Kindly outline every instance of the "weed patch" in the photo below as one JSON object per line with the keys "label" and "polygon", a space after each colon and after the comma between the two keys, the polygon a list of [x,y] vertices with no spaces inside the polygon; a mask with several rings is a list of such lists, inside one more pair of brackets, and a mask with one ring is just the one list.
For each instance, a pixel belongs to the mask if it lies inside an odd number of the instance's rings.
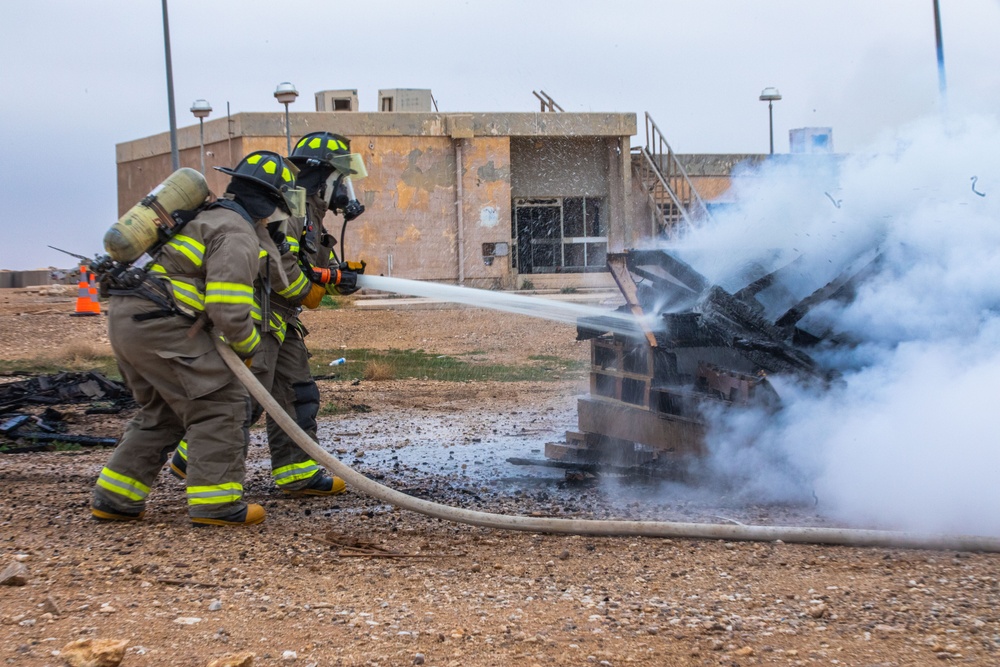
{"label": "weed patch", "polygon": [[351,349],[347,350],[312,350],[311,369],[314,376],[328,374],[330,361],[342,357],[347,359],[346,363],[338,367],[339,381],[405,379],[421,379],[458,382],[481,381],[552,381],[582,378],[585,371],[585,363],[544,355],[530,358],[531,363],[513,365],[476,363],[463,360],[451,355],[437,355],[421,350],[392,350]]}
{"label": "weed patch", "polygon": [[46,356],[41,356],[30,359],[8,360],[0,360],[0,374],[9,376],[16,375],[51,375],[69,371],[77,372],[98,371],[111,380],[122,381],[115,357],[107,354],[99,354],[94,356],[75,354],[67,355],[55,354]]}

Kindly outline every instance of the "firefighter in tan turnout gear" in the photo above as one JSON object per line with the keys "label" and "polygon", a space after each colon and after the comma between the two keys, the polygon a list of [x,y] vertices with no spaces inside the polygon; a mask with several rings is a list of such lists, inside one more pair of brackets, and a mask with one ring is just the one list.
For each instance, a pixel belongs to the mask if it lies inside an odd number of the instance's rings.
{"label": "firefighter in tan turnout gear", "polygon": [[198,210],[196,215],[156,247],[139,280],[125,285],[110,283],[109,338],[120,368],[140,407],[94,486],[91,513],[99,520],[134,520],[143,518],[146,499],[169,451],[184,439],[188,450],[186,489],[189,515],[194,524],[247,525],[263,522],[266,514],[261,506],[243,500],[244,459],[248,442],[249,394],[225,365],[211,338],[220,334],[249,365],[261,345],[261,336],[254,323],[254,286],[262,253],[275,251],[272,244],[262,245],[255,228],[290,216],[291,206],[285,196],[294,191],[294,176],[279,154],[259,150],[245,157],[234,170],[225,197]]}
{"label": "firefighter in tan turnout gear", "polygon": [[[322,219],[334,199],[334,211],[349,205],[342,183],[350,174],[349,142],[345,138],[326,132],[318,132],[303,137],[287,160],[298,168],[297,183],[307,192],[308,216],[268,224],[266,231],[282,252],[278,262],[271,256],[261,270],[261,278],[269,283],[266,306],[257,320],[263,340],[250,370],[282,407],[313,440],[317,440],[317,420],[320,394],[309,368],[309,354],[304,339],[308,332],[298,317],[302,305],[315,309],[329,288],[342,294],[356,291],[356,272],[346,268],[334,272],[311,269],[318,262],[311,228],[321,228]],[[267,414],[266,424],[273,479],[277,487],[286,495],[294,497],[337,495],[347,490],[343,480],[329,475],[311,458]],[[171,470],[178,478],[185,478],[187,466],[187,443],[182,441],[171,458]],[[251,423],[257,422],[263,409],[253,401]],[[327,246],[325,268],[330,266],[331,245]],[[354,201],[354,209],[359,215],[363,208]],[[363,263],[351,264],[363,272]],[[330,244],[330,236],[325,233],[325,243]],[[275,276],[285,276],[285,283]],[[265,325],[263,311],[268,311]]]}

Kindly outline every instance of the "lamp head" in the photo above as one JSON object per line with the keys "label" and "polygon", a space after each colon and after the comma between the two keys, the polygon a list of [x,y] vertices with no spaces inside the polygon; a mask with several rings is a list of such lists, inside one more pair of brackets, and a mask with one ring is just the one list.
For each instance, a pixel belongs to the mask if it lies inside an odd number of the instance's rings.
{"label": "lamp head", "polygon": [[761,101],[777,101],[782,99],[781,95],[777,88],[773,87],[767,87],[761,92],[759,99]]}
{"label": "lamp head", "polygon": [[212,111],[212,108],[209,102],[203,99],[199,99],[194,101],[190,109],[193,115],[197,118],[204,118],[209,116]]}
{"label": "lamp head", "polygon": [[274,93],[274,96],[280,104],[288,104],[294,102],[299,93],[291,82],[283,82],[278,84],[278,85]]}

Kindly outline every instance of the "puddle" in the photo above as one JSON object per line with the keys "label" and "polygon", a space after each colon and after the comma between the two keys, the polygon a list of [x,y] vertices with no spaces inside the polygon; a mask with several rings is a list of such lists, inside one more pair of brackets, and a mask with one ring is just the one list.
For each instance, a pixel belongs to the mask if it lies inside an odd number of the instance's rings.
{"label": "puddle", "polygon": [[507,462],[510,456],[543,460],[545,442],[564,440],[566,430],[575,427],[575,413],[533,412],[527,415],[523,413],[467,421],[461,413],[454,415],[412,415],[399,412],[381,413],[375,420],[367,416],[350,417],[320,425],[319,438],[322,446],[345,463],[366,473],[379,472],[387,476],[442,477],[454,484],[510,491],[527,487],[550,486],[564,479],[563,470],[536,466],[516,466]]}
{"label": "puddle", "polygon": [[[439,503],[507,514],[704,522],[708,523],[731,522],[752,524],[829,525],[811,503],[807,506],[762,504],[730,496],[726,492],[657,479],[610,476],[568,483],[565,469],[508,464],[508,457],[544,460],[544,443],[564,440],[566,430],[576,428],[575,400],[559,407],[540,406],[502,414],[491,414],[487,409],[456,411],[380,408],[373,412],[320,421],[318,433],[321,446],[342,462],[370,478],[399,491]],[[250,433],[253,446],[265,447],[266,435],[258,427]],[[268,467],[265,454],[247,465]],[[374,509],[367,505],[356,511],[369,512]]]}

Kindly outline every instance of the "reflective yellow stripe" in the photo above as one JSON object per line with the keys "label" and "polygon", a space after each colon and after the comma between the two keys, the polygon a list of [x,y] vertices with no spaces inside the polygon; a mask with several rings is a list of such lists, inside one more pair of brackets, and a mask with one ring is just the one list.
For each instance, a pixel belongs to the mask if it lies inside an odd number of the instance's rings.
{"label": "reflective yellow stripe", "polygon": [[243,495],[243,488],[241,484],[237,482],[232,482],[219,485],[191,486],[187,486],[187,497],[189,505],[221,504],[239,501]]}
{"label": "reflective yellow stripe", "polygon": [[178,279],[172,278],[168,278],[173,288],[173,295],[176,300],[199,312],[204,310],[206,299],[197,288],[196,286]]}
{"label": "reflective yellow stripe", "polygon": [[231,343],[231,347],[237,352],[245,355],[251,353],[256,348],[260,341],[260,336],[256,328],[253,328],[251,334],[245,339],[241,341]]}
{"label": "reflective yellow stripe", "polygon": [[298,240],[294,237],[285,235],[286,241],[288,244],[290,252],[296,254],[300,251],[300,244]]}
{"label": "reflective yellow stripe", "polygon": [[178,234],[172,238],[167,245],[181,253],[191,261],[196,268],[202,267],[205,249],[204,245],[188,236]]}
{"label": "reflective yellow stripe", "polygon": [[260,249],[258,254],[258,258],[260,259],[265,257],[269,254],[268,253],[265,249]]}
{"label": "reflective yellow stripe", "polygon": [[299,273],[298,278],[288,287],[278,292],[279,295],[287,298],[297,296],[306,291],[310,284],[310,283],[303,273]]}
{"label": "reflective yellow stripe", "polygon": [[253,290],[253,286],[236,283],[222,282],[207,282],[205,296],[205,303],[222,303],[254,305]]}
{"label": "reflective yellow stripe", "polygon": [[151,489],[148,486],[134,479],[116,472],[104,466],[97,481],[98,486],[116,494],[121,495],[133,501],[141,501],[145,499]]}
{"label": "reflective yellow stripe", "polygon": [[[268,329],[273,333],[280,333],[282,340],[287,327],[287,323],[279,313],[272,310]],[[259,327],[261,324],[262,316],[260,308],[255,302],[251,309],[251,317]]]}
{"label": "reflective yellow stripe", "polygon": [[307,479],[316,474],[319,470],[319,466],[315,461],[310,459],[304,462],[287,465],[273,470],[272,475],[276,484],[281,485],[286,485],[303,479]]}
{"label": "reflective yellow stripe", "polygon": [[187,453],[188,446],[186,440],[181,440],[178,444],[176,451],[180,457],[182,459],[186,462],[188,459],[188,451]]}

